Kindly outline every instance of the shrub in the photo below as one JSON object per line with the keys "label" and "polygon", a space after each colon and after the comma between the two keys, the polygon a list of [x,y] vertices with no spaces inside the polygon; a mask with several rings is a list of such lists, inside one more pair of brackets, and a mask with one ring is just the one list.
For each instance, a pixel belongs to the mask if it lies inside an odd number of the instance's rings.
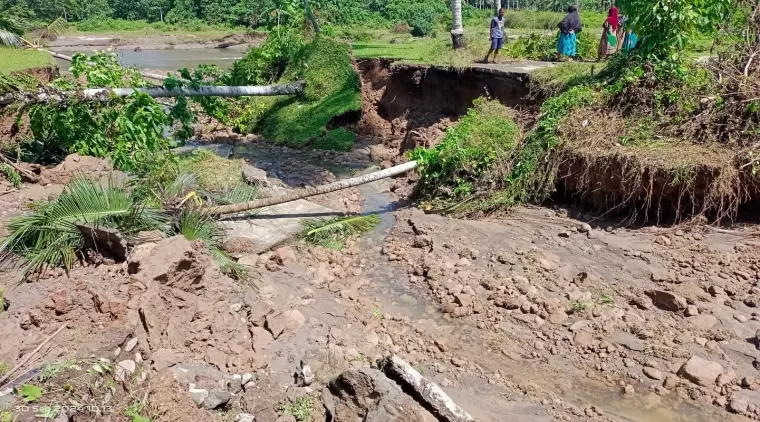
{"label": "shrub", "polygon": [[298,147],[304,145],[310,140],[323,134],[328,123],[333,119],[346,113],[361,110],[361,102],[359,78],[353,66],[348,44],[318,36],[313,42],[305,45],[295,54],[283,76],[282,81],[302,79],[306,81],[305,91],[301,97],[278,98],[259,120],[258,128],[265,138],[274,142]]}
{"label": "shrub", "polygon": [[293,56],[304,44],[303,36],[296,30],[284,27],[271,31],[265,42],[259,47],[251,48],[244,57],[234,62],[229,73],[229,82],[236,85],[253,85],[270,83],[279,79]]}
{"label": "shrub", "polygon": [[436,9],[426,4],[416,3],[410,7],[407,22],[412,29],[412,35],[417,36],[426,36],[432,33],[435,29],[435,25],[437,13]]}
{"label": "shrub", "polygon": [[472,108],[468,112],[457,124],[449,128],[440,144],[431,149],[416,148],[411,156],[418,161],[418,170],[420,174],[419,191],[422,195],[429,198],[436,197],[443,199],[461,199],[470,195],[481,185],[486,183],[496,164],[506,160],[512,152],[520,134],[520,130],[513,118],[512,111],[497,101],[491,101],[481,98],[475,101]]}
{"label": "shrub", "polygon": [[[506,45],[504,54],[509,57],[518,58],[525,58],[535,60],[551,60],[556,56],[559,33],[552,35],[543,35],[537,32],[533,32],[522,36]],[[577,35],[577,57],[583,59],[593,58],[597,56],[598,39],[593,35],[587,32],[582,32]]]}
{"label": "shrub", "polygon": [[356,136],[354,133],[343,128],[338,128],[329,131],[315,140],[312,146],[316,149],[343,151],[352,151]]}

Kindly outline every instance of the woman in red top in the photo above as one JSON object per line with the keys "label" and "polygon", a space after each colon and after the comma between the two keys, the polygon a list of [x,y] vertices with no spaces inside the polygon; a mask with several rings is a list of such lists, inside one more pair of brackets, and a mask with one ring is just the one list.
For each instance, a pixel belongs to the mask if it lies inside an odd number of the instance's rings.
{"label": "woman in red top", "polygon": [[608,16],[603,25],[603,30],[598,51],[598,59],[600,60],[605,59],[616,52],[618,43],[617,36],[618,28],[620,28],[619,15],[618,8],[614,6],[608,10]]}

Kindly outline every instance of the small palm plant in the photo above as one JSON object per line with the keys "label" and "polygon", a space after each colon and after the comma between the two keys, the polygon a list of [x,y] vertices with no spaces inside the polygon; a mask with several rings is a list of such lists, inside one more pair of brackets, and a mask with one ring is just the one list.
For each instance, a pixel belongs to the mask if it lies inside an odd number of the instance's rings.
{"label": "small palm plant", "polygon": [[207,192],[198,186],[194,177],[182,172],[174,180],[153,190],[140,188],[122,179],[109,178],[107,185],[81,176],[74,177],[56,200],[32,204],[31,214],[11,219],[6,228],[10,234],[0,244],[0,264],[11,262],[21,263],[25,275],[38,274],[50,267],[63,267],[68,271],[76,261],[86,257],[87,250],[86,239],[78,227],[84,225],[115,229],[131,243],[137,240],[139,232],[158,231],[170,235],[182,235],[189,240],[200,240],[204,242],[222,271],[236,279],[251,282],[251,276],[246,267],[229,257],[223,249],[226,231],[218,222],[200,212],[206,202],[221,204],[250,201],[258,194],[254,188],[246,186],[233,186],[217,192]]}
{"label": "small palm plant", "polygon": [[5,262],[21,259],[25,276],[42,271],[49,267],[62,266],[68,270],[84,252],[85,240],[77,225],[85,224],[116,229],[127,237],[135,235],[140,231],[155,230],[168,231],[169,217],[161,210],[140,204],[133,200],[124,180],[110,177],[105,185],[80,175],[75,177],[56,200],[36,203],[31,206],[32,214],[12,218],[6,227],[11,234],[0,244],[0,260]]}

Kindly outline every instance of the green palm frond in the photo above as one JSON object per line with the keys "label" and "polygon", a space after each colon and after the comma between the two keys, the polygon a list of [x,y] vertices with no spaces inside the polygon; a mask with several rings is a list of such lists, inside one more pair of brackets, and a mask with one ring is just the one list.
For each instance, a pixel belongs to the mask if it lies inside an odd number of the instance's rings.
{"label": "green palm frond", "polygon": [[65,32],[69,28],[69,24],[63,17],[59,17],[50,23],[46,28],[46,33],[54,35],[59,36]]}
{"label": "green palm frond", "polygon": [[7,47],[17,47],[21,45],[21,40],[19,36],[12,32],[6,30],[0,29],[0,47],[4,46]]}
{"label": "green palm frond", "polygon": [[65,188],[57,199],[48,203],[40,202],[35,204],[31,214],[14,218],[9,221],[7,229],[10,234],[0,243],[0,262],[13,261],[20,258],[24,263],[25,275],[42,270],[51,266],[62,266],[69,269],[84,246],[84,239],[76,224],[87,224],[114,228],[128,235],[145,230],[168,230],[167,218],[162,211],[135,204],[123,180],[110,178],[106,186],[100,183],[77,175]]}
{"label": "green palm frond", "polygon": [[348,238],[352,236],[359,235],[370,231],[376,227],[380,221],[379,217],[373,213],[372,215],[339,217],[331,220],[325,219],[308,219],[304,221],[303,225],[305,229],[300,236],[308,242],[334,249],[341,249]]}

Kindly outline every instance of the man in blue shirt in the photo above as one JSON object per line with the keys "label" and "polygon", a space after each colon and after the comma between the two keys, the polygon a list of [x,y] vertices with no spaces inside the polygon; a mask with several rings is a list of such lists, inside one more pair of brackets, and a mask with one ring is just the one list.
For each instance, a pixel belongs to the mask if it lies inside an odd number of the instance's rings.
{"label": "man in blue shirt", "polygon": [[493,53],[493,63],[497,63],[497,57],[499,52],[503,45],[504,33],[503,29],[504,27],[504,19],[505,9],[501,8],[498,12],[498,16],[494,17],[491,22],[490,29],[490,35],[491,45],[489,50],[484,59],[484,63],[488,63],[489,56]]}

